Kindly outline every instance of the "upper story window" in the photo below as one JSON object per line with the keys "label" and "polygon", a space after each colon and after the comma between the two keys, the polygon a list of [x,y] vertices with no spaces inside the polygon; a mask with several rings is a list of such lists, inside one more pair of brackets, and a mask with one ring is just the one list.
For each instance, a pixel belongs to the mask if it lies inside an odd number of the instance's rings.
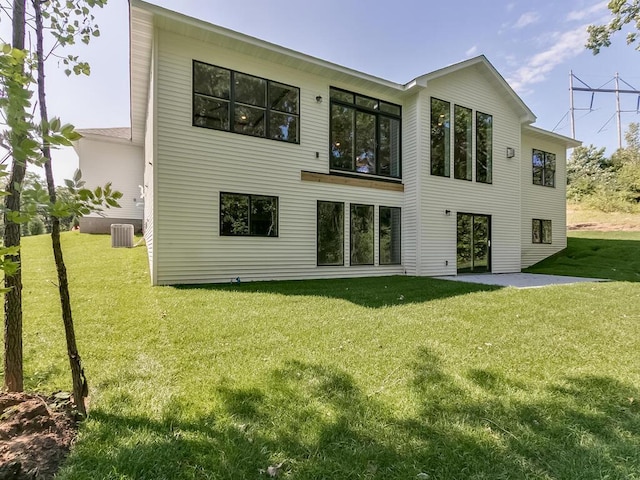
{"label": "upper story window", "polygon": [[331,88],[330,151],[330,169],[395,178],[401,178],[400,144],[401,140],[401,107],[384,101],[333,88]]}
{"label": "upper story window", "polygon": [[193,126],[227,131],[299,144],[299,88],[201,62],[193,60]]}
{"label": "upper story window", "polygon": [[551,187],[555,187],[556,155],[552,153],[545,152],[534,148],[532,156],[533,184]]}
{"label": "upper story window", "polygon": [[431,174],[441,176],[450,177],[450,103],[436,98],[431,98],[431,156]]}
{"label": "upper story window", "polygon": [[479,112],[476,112],[476,181],[483,183],[492,183],[492,163],[493,129],[493,118],[491,115]]}
{"label": "upper story window", "polygon": [[[453,118],[451,114],[452,107],[450,102],[431,97],[430,104],[430,167],[431,175],[451,177],[451,151],[453,147],[453,178],[471,181],[473,177],[473,117],[473,110],[459,105],[453,105]],[[475,118],[475,162],[476,182],[483,183],[492,183],[493,124],[493,116],[476,111]],[[453,129],[453,138],[450,136]]]}
{"label": "upper story window", "polygon": [[468,108],[456,105],[454,107],[454,178],[472,181],[472,110]]}

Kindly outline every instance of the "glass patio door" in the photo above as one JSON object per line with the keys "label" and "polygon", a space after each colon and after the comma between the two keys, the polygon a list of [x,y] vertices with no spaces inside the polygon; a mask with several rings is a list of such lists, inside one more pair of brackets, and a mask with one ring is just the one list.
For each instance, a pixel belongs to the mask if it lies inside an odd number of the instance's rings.
{"label": "glass patio door", "polygon": [[490,259],[490,242],[491,220],[490,216],[462,213],[457,213],[457,273],[477,273],[488,272],[491,270]]}

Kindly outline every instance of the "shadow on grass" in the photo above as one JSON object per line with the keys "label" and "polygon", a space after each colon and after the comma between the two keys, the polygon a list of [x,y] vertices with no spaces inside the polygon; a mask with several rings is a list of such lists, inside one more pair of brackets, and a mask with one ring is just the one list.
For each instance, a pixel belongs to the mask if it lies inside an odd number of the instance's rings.
{"label": "shadow on grass", "polygon": [[95,409],[61,477],[65,479],[86,478],[186,479],[199,478],[271,478],[267,469],[279,466],[279,476],[301,479],[341,479],[358,478],[381,479],[551,478],[556,479],[628,479],[640,476],[640,414],[638,389],[610,377],[577,376],[564,378],[544,388],[520,384],[499,373],[475,368],[464,379],[446,372],[437,356],[425,349],[418,352],[407,373],[408,398],[398,399],[404,406],[398,414],[374,394],[365,393],[348,373],[341,369],[291,360],[271,373],[261,388],[237,388],[227,382],[201,394],[211,399],[211,410],[194,418],[184,415],[181,401],[173,400],[159,420],[144,416],[127,416],[116,413],[117,408]]}
{"label": "shadow on grass", "polygon": [[610,279],[620,281],[640,282],[640,241],[593,238],[569,237],[566,249],[552,256],[525,270],[526,272]]}
{"label": "shadow on grass", "polygon": [[326,297],[345,300],[365,307],[374,308],[424,302],[477,292],[495,291],[503,287],[449,281],[423,277],[397,276],[375,277],[341,279],[319,280],[282,281],[236,283],[231,284],[181,285],[170,287],[182,290],[211,290],[241,292],[252,292],[285,295]]}

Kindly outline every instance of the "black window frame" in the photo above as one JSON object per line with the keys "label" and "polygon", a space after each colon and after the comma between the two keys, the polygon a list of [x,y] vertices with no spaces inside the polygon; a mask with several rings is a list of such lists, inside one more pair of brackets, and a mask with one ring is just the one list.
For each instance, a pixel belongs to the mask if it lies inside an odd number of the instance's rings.
{"label": "black window frame", "polygon": [[[375,206],[372,204],[368,204],[350,203],[349,212],[350,213],[349,220],[350,229],[349,256],[349,266],[371,266],[375,265],[375,223]],[[354,230],[355,232],[354,223],[354,210],[358,208],[363,208],[365,207],[370,209],[371,219],[370,218],[371,237],[370,252],[371,258],[371,262],[354,262]]]}
{"label": "black window frame", "polygon": [[[392,207],[380,205],[378,208],[378,243],[379,265],[402,265],[402,214],[401,207]],[[382,210],[385,209],[392,211],[397,211],[400,223],[398,230],[398,244],[399,253],[397,262],[383,262],[382,241]]]}
{"label": "black window frame", "polygon": [[[301,128],[300,121],[301,117],[300,88],[283,82],[269,79],[193,59],[192,64],[192,126],[202,128],[227,132],[278,141],[290,144],[300,144]],[[212,67],[229,72],[229,98],[216,97],[207,93],[197,92],[195,79],[196,71],[196,64]],[[219,128],[211,126],[196,124],[196,109],[195,105],[197,96],[228,103],[227,120],[229,128]],[[265,105],[261,106],[236,100],[235,79],[236,75],[241,75],[265,82]],[[264,126],[262,135],[256,135],[236,130],[234,118],[237,106],[252,109],[264,109]],[[272,87],[283,86],[293,89],[297,92],[296,107],[296,113],[287,112],[273,108],[270,96]],[[287,115],[295,118],[296,130],[295,141],[279,138],[275,138],[270,135],[272,116]]]}
{"label": "black window frame", "polygon": [[[533,148],[532,151],[532,180],[534,185],[544,186],[551,188],[555,188],[556,184],[557,158],[557,154]],[[536,166],[535,161],[537,153],[542,160],[542,166]],[[549,171],[552,171],[551,182],[548,181]],[[539,170],[539,175],[535,174]]]}
{"label": "black window frame", "polygon": [[[329,134],[329,167],[331,173],[336,173],[389,181],[402,181],[402,106],[391,102],[336,87],[330,87],[330,98],[329,115],[330,119]],[[356,117],[358,113],[371,115],[375,115],[375,172],[358,171],[356,163],[357,153],[353,151],[352,168],[342,168],[333,166],[332,161],[334,157],[332,145],[334,120],[332,113],[334,105],[353,109]],[[381,173],[381,147],[380,140],[381,118],[397,120],[398,124],[398,141],[397,152],[398,158],[397,175],[392,174],[393,166],[389,159],[389,174]],[[357,145],[357,124],[354,120],[353,139],[353,145]],[[335,98],[332,92],[342,94],[346,97],[351,96],[351,101]],[[396,114],[382,108],[385,106],[395,108],[400,112]],[[368,101],[375,106],[369,107],[362,103]],[[390,153],[391,158],[394,154]]]}
{"label": "black window frame", "polygon": [[[279,228],[279,222],[280,218],[279,211],[279,197],[271,195],[251,194],[221,191],[219,195],[219,236],[240,237],[250,237],[273,238],[278,238],[280,233]],[[224,233],[223,204],[223,195],[231,195],[244,197],[248,197],[248,206],[247,221],[248,233],[244,234],[236,233]],[[252,225],[252,203],[254,198],[260,198],[275,199],[275,209],[276,213],[274,234],[260,234],[252,233],[253,230]]]}
{"label": "black window frame", "polygon": [[[475,121],[476,119],[476,133],[475,137],[476,147],[476,175],[475,179],[477,183],[493,184],[493,174],[492,176],[493,167],[493,115],[476,110]],[[480,143],[478,140],[480,136],[480,130],[479,125],[482,123],[478,120],[481,115],[491,119],[490,124],[491,127],[489,131],[488,138],[485,143],[488,147],[484,153],[480,149]],[[486,164],[485,166],[486,180],[479,180],[481,177],[481,164],[478,160],[481,153],[486,154]]]}
{"label": "black window frame", "polygon": [[[429,125],[430,131],[430,175],[448,178],[451,176],[451,158],[452,154],[451,150],[452,124],[451,102],[435,97],[430,97],[430,121]],[[434,122],[436,121],[434,118],[434,101],[440,102],[447,105],[447,109],[448,115],[445,121],[447,123],[445,131],[448,131],[448,135],[444,133],[444,142],[443,146],[444,150],[443,154],[442,165],[434,163]],[[438,122],[436,126],[441,126]]]}
{"label": "black window frame", "polygon": [[[460,105],[454,103],[453,110],[453,166],[454,178],[460,180],[469,181],[473,181],[473,150],[474,146],[473,129],[473,109]],[[463,127],[459,119],[461,111],[465,111],[468,121]],[[463,164],[465,168],[464,176],[459,175],[459,169]],[[462,148],[462,144],[468,141],[471,143]],[[464,135],[466,137],[463,143],[459,138]],[[462,159],[461,156],[464,151],[466,158]]]}
{"label": "black window frame", "polygon": [[[532,221],[532,244],[552,244],[552,221],[547,219],[537,219],[533,218]],[[545,225],[548,225],[548,229],[545,229]],[[538,231],[538,235],[536,238],[536,231]],[[544,234],[548,231],[547,235]]]}
{"label": "black window frame", "polygon": [[[345,249],[344,245],[345,237],[345,204],[344,202],[317,200],[316,205],[316,266],[325,266],[329,267],[344,266],[345,254]],[[341,233],[341,239],[340,243],[341,247],[341,263],[320,263],[320,217],[319,213],[320,209],[320,204],[327,204],[340,205],[342,212]]]}

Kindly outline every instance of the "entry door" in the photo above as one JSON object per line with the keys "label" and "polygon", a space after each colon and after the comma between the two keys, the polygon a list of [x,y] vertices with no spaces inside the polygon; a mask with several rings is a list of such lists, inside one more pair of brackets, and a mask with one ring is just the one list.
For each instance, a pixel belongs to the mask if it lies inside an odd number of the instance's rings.
{"label": "entry door", "polygon": [[488,272],[491,270],[490,259],[490,249],[491,217],[487,215],[482,215],[462,213],[457,213],[457,273],[475,273]]}

